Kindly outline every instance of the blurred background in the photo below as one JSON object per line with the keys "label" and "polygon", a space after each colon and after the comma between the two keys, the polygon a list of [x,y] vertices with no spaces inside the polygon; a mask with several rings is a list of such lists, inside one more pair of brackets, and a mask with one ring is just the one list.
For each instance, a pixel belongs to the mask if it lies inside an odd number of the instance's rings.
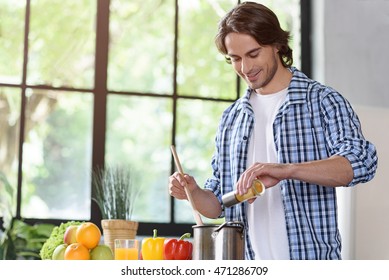
{"label": "blurred background", "polygon": [[[90,220],[100,224],[101,216],[91,197],[91,172],[95,167],[107,165],[123,166],[131,171],[132,183],[140,192],[134,204],[133,219],[140,222],[138,235],[150,235],[156,226],[161,235],[178,236],[191,229],[194,219],[188,202],[174,200],[167,194],[168,177],[175,169],[169,146],[175,145],[185,172],[192,174],[201,186],[210,175],[215,133],[222,111],[245,92],[245,86],[218,52],[213,42],[219,19],[239,1],[229,0],[17,0],[0,0],[0,217],[15,217],[30,224],[41,223],[59,224],[70,220]],[[379,158],[378,172],[374,181],[352,188],[339,188],[340,221],[344,245],[343,259],[389,259],[389,217],[389,205],[385,200],[389,193],[383,173],[388,169],[389,152],[384,143],[388,135],[388,120],[389,97],[386,86],[385,72],[389,59],[387,49],[389,41],[389,0],[268,0],[255,2],[264,3],[277,14],[283,28],[291,32],[295,66],[311,77],[336,89],[352,103],[361,120],[365,136],[377,146]]]}

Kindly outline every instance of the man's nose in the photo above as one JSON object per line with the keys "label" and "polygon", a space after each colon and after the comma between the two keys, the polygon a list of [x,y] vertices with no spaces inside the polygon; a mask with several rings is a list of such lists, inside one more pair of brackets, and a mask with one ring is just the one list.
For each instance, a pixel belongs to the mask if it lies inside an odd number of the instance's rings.
{"label": "man's nose", "polygon": [[252,68],[253,65],[252,61],[248,58],[244,58],[246,59],[242,59],[241,64],[241,71],[244,75],[245,74],[249,73]]}

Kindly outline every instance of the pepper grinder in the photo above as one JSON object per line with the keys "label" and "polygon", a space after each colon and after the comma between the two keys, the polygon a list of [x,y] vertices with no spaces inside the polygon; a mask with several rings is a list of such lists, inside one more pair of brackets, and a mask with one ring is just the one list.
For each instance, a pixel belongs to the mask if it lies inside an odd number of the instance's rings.
{"label": "pepper grinder", "polygon": [[222,197],[222,201],[225,207],[230,207],[245,201],[251,198],[257,197],[263,195],[265,191],[265,187],[263,183],[259,180],[255,179],[252,184],[251,188],[248,189],[247,193],[240,195],[233,191],[223,195]]}

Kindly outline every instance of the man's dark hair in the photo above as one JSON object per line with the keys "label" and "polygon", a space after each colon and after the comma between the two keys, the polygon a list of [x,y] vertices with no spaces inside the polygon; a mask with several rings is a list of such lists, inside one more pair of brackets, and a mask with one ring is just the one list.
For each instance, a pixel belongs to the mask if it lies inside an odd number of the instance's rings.
{"label": "man's dark hair", "polygon": [[[261,4],[253,2],[243,2],[230,11],[220,20],[217,34],[215,38],[215,42],[218,49],[222,54],[227,55],[227,50],[225,44],[225,37],[232,32],[246,34],[252,36],[261,46],[272,45],[277,47],[281,61],[284,67],[290,67],[293,63],[292,50],[289,46],[288,43],[290,36],[289,32],[282,29],[275,13],[265,6]],[[226,56],[227,62],[231,63],[230,58]]]}

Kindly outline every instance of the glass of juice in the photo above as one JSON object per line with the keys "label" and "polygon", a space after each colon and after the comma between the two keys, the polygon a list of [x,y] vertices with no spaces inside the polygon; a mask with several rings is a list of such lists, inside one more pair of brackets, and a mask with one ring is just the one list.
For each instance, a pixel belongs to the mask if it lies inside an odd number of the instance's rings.
{"label": "glass of juice", "polygon": [[115,239],[114,243],[115,247],[114,253],[115,257],[115,260],[138,260],[139,258],[139,241],[136,239]]}

